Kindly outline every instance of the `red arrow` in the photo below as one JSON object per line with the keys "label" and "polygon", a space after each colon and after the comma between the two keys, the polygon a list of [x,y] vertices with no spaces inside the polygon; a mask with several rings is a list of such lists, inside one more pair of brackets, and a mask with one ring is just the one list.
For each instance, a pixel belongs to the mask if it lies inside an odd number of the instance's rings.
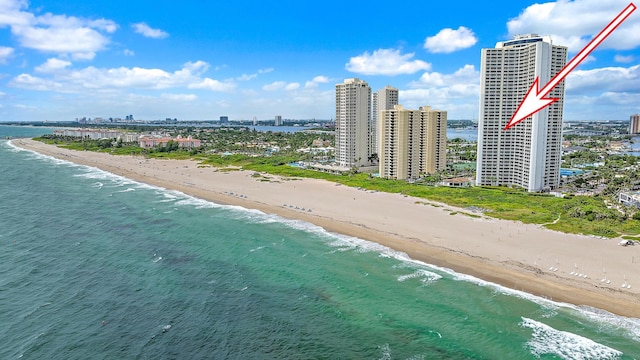
{"label": "red arrow", "polygon": [[548,98],[546,97],[556,85],[566,78],[567,75],[572,71],[605,39],[634,11],[636,10],[636,6],[632,2],[621,12],[569,62],[565,66],[561,71],[556,74],[542,89],[539,89],[539,78],[537,77],[504,130],[506,130],[528,117],[534,114],[554,102],[560,100],[557,98]]}

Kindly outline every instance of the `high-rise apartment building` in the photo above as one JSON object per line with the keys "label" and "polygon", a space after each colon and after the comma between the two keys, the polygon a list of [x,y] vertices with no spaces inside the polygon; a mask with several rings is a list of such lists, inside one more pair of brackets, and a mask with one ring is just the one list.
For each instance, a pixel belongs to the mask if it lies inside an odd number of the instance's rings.
{"label": "high-rise apartment building", "polygon": [[517,36],[512,40],[497,43],[495,48],[483,49],[481,59],[481,70],[476,185],[518,186],[532,192],[545,191],[559,187],[560,179],[561,148],[564,95],[564,81],[557,85],[547,96],[560,99],[507,130],[504,129],[534,81],[538,76],[540,89],[565,66],[567,57],[567,47],[554,45],[550,37],[529,34]]}
{"label": "high-rise apartment building", "polygon": [[341,166],[346,167],[361,166],[367,164],[371,154],[369,144],[369,138],[371,111],[371,89],[365,81],[355,78],[346,79],[340,84],[336,84],[336,122],[335,155],[336,162]]}
{"label": "high-rise apartment building", "polygon": [[274,125],[277,126],[282,126],[283,124],[282,120],[282,116],[278,115],[276,115],[274,119]]}
{"label": "high-rise apartment building", "polygon": [[446,167],[446,143],[447,111],[433,110],[429,106],[421,107],[417,110],[406,110],[400,105],[395,105],[392,110],[380,110],[379,129],[379,173],[382,178],[395,179],[416,179],[422,174],[431,174]]}
{"label": "high-rise apartment building", "polygon": [[629,135],[630,134],[639,134],[640,132],[640,114],[630,115]]}
{"label": "high-rise apartment building", "polygon": [[378,133],[377,129],[379,116],[381,110],[389,110],[394,108],[394,106],[398,104],[398,89],[388,85],[384,88],[379,90],[373,94],[372,103],[373,110],[371,115],[370,132],[370,148],[371,154],[379,154],[378,143]]}

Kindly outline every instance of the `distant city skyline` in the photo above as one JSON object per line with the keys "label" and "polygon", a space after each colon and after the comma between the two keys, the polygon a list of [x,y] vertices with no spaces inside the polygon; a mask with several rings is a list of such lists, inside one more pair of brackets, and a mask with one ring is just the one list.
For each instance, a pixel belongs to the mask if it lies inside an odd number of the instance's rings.
{"label": "distant city skyline", "polygon": [[[554,44],[566,45],[571,58],[630,1],[626,0],[607,1],[583,0],[546,2],[497,0],[489,7],[482,3],[466,1],[455,3],[408,0],[392,11],[380,1],[326,1],[316,4],[277,2],[220,3],[196,1],[150,3],[115,0],[108,2],[21,0],[0,1],[0,121],[71,121],[77,118],[114,118],[134,114],[136,119],[208,120],[228,116],[230,120],[273,119],[276,113],[287,119],[333,119],[335,108],[335,84],[346,78],[361,78],[375,91],[389,85],[399,89],[399,102],[411,110],[426,104],[448,110],[448,118],[477,120],[480,71],[480,49],[494,47],[497,42],[526,32],[550,36]],[[640,111],[640,11],[636,11],[566,79],[565,120],[624,120]],[[383,19],[392,12],[402,11],[404,21],[377,27],[374,19]],[[355,18],[371,20],[360,24],[358,31],[345,31],[342,20]],[[424,21],[425,11],[432,15]]]}

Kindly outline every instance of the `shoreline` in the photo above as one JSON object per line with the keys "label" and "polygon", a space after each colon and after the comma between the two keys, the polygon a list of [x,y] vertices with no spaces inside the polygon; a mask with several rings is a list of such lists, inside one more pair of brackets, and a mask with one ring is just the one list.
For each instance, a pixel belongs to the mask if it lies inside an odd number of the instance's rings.
{"label": "shoreline", "polygon": [[[221,204],[236,205],[314,224],[332,232],[351,236],[374,242],[405,253],[412,259],[446,268],[487,281],[559,302],[596,308],[627,317],[640,318],[640,281],[637,275],[640,271],[640,246],[625,247],[617,246],[618,239],[603,239],[590,236],[567,234],[545,229],[537,225],[487,218],[473,218],[460,213],[470,211],[403,195],[361,190],[322,180],[310,179],[289,179],[267,174],[256,174],[250,171],[218,171],[214,168],[200,166],[193,160],[150,159],[139,156],[114,156],[104,153],[73,151],[27,139],[13,139],[15,146],[78,164],[91,166],[144,183],[182,192],[189,195]],[[625,278],[631,288],[621,288]],[[572,275],[576,270],[588,277]]]}

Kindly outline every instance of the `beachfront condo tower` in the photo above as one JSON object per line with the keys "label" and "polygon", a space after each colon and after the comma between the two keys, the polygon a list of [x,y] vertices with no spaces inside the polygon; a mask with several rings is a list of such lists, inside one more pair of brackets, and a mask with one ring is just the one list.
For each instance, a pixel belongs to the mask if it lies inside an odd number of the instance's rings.
{"label": "beachfront condo tower", "polygon": [[447,111],[433,110],[428,106],[421,107],[417,110],[408,110],[399,105],[395,105],[392,110],[380,110],[378,123],[379,133],[379,169],[380,177],[390,179],[415,179],[424,174],[431,174],[446,167],[446,143]]}
{"label": "beachfront condo tower", "polygon": [[530,192],[546,191],[560,187],[560,173],[564,93],[564,81],[559,83],[547,96],[560,99],[507,130],[503,130],[537,77],[540,89],[565,66],[567,55],[567,48],[563,46],[553,45],[550,37],[529,34],[517,36],[512,40],[497,43],[495,48],[482,49],[481,63],[477,164],[476,184],[520,187]]}
{"label": "beachfront condo tower", "polygon": [[630,134],[640,134],[640,114],[630,115],[629,135]]}
{"label": "beachfront condo tower", "polygon": [[371,154],[369,145],[369,141],[371,110],[371,89],[365,81],[355,78],[344,79],[342,84],[336,84],[336,114],[335,159],[339,166],[348,167],[358,167],[363,166],[368,163]]}
{"label": "beachfront condo tower", "polygon": [[380,110],[389,110],[394,108],[394,106],[398,104],[398,89],[388,85],[384,88],[379,90],[372,95],[372,117],[370,127],[370,148],[372,154],[379,154],[378,143],[378,134],[377,127]]}

